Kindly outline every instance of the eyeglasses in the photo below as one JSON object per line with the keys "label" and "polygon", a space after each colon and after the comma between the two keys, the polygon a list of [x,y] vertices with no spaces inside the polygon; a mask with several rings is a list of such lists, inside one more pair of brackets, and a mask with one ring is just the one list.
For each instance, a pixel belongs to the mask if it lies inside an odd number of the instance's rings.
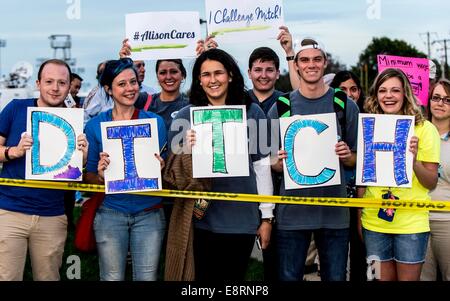
{"label": "eyeglasses", "polygon": [[438,95],[433,95],[431,98],[432,101],[436,102],[440,102],[442,99],[443,104],[450,105],[450,97],[441,97]]}

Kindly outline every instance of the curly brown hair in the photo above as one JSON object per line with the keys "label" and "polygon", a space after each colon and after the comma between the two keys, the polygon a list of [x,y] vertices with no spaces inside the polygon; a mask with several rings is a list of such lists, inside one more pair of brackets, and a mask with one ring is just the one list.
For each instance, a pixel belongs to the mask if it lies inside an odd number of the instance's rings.
{"label": "curly brown hair", "polygon": [[376,78],[374,82],[369,91],[369,95],[365,102],[364,109],[366,113],[379,114],[384,114],[384,112],[379,104],[377,96],[380,86],[387,80],[394,77],[399,79],[402,84],[403,89],[404,93],[404,99],[400,115],[406,115],[415,116],[415,124],[418,125],[423,123],[425,119],[420,108],[417,103],[419,103],[417,99],[414,95],[412,91],[411,85],[405,73],[399,69],[393,68],[388,68],[381,72]]}

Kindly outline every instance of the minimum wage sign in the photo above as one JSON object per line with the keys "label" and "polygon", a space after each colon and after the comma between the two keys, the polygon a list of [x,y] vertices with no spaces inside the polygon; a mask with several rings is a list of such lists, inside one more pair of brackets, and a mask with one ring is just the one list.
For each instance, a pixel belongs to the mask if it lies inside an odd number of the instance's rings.
{"label": "minimum wage sign", "polygon": [[379,73],[388,68],[396,68],[402,70],[407,76],[411,84],[413,91],[414,95],[419,99],[421,105],[426,106],[428,102],[429,80],[429,64],[428,59],[424,58],[417,58],[396,56],[386,55],[377,55],[378,69]]}

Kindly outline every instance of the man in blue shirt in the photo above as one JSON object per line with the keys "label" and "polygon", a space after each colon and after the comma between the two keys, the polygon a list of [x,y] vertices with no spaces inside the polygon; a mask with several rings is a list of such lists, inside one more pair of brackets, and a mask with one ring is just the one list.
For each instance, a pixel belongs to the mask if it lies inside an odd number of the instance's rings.
{"label": "man in blue shirt", "polygon": [[[37,189],[22,187],[11,187],[5,186],[0,188],[0,280],[11,280],[18,281],[22,280],[27,251],[29,249],[34,280],[60,280],[59,275],[67,232],[67,218],[64,212],[63,191],[44,189]],[[40,92],[39,99],[16,99],[10,102],[0,114],[0,160],[3,164],[3,168],[0,174],[0,178],[25,179],[25,154],[33,145],[33,138],[26,133],[27,111],[28,107],[62,107],[70,89],[70,68],[64,61],[53,59],[45,62],[40,67],[36,84]],[[87,150],[87,141],[83,133],[77,139],[77,149],[83,152],[83,162],[86,162]]]}

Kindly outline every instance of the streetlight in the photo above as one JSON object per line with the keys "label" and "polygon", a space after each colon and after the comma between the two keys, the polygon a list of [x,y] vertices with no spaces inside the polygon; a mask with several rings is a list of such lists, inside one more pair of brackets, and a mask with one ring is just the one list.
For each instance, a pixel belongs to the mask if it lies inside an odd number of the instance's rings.
{"label": "streetlight", "polygon": [[2,73],[1,72],[1,48],[6,47],[6,40],[2,39],[0,39],[0,78]]}

